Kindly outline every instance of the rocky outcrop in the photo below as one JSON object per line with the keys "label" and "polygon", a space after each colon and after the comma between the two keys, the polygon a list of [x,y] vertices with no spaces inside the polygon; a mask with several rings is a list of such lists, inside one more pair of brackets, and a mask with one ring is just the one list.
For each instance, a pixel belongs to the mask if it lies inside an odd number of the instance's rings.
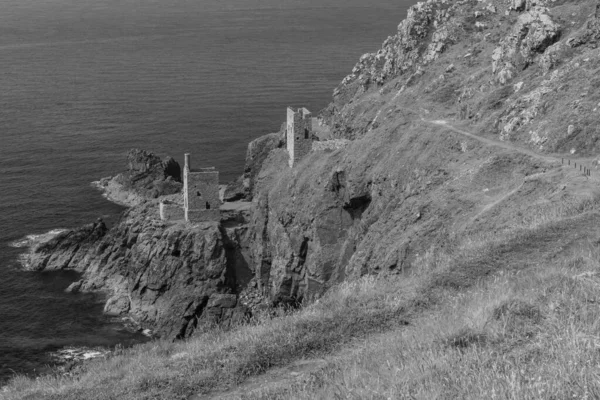
{"label": "rocky outcrop", "polygon": [[[465,138],[442,127],[462,117],[459,128],[476,134],[496,136],[541,150],[590,151],[600,148],[597,129],[598,98],[588,92],[599,86],[600,55],[582,52],[585,46],[568,47],[560,34],[578,32],[578,26],[564,32],[555,21],[565,21],[573,4],[545,9],[554,2],[508,0],[488,2],[431,0],[414,6],[394,37],[388,38],[379,52],[365,55],[335,91],[333,102],[323,114],[323,121],[333,127],[333,134],[317,145],[295,168],[289,168],[282,132],[263,136],[249,144],[244,175],[224,192],[226,200],[253,200],[237,204],[231,201],[222,207],[220,223],[193,226],[166,225],[156,218],[156,204],[142,199],[154,196],[155,182],[177,181],[175,165],[159,163],[147,153],[135,153],[130,159],[126,182],[139,182],[140,204],[125,213],[121,221],[109,231],[100,221],[76,231],[67,232],[37,249],[28,262],[33,269],[74,268],[84,275],[70,290],[99,290],[108,292],[107,312],[130,316],[144,326],[170,337],[189,337],[203,321],[228,321],[244,317],[246,306],[260,308],[276,303],[295,304],[318,296],[339,282],[365,274],[396,273],[414,268],[422,260],[433,256],[432,247],[451,249],[457,236],[467,232],[488,234],[519,226],[543,204],[564,193],[552,183],[559,171],[545,183],[526,179],[554,165]],[[506,209],[496,196],[512,188],[517,191]],[[494,215],[483,223],[477,221],[483,211]],[[469,41],[452,44],[468,36]]]}
{"label": "rocky outcrop", "polygon": [[415,71],[418,66],[435,60],[455,38],[454,32],[458,29],[458,23],[449,20],[454,8],[447,0],[429,0],[425,2],[420,2],[409,8],[407,16],[399,25],[397,34],[388,38],[377,53],[368,53],[363,55],[352,71],[334,91],[334,97],[337,101],[345,103],[358,92],[366,90],[372,85],[381,85],[388,80],[411,71]]}
{"label": "rocky outcrop", "polygon": [[229,184],[225,190],[224,201],[252,200],[255,184],[264,162],[272,150],[283,147],[284,143],[284,126],[280,132],[262,136],[249,143],[246,154],[244,173],[237,179]]}
{"label": "rocky outcrop", "polygon": [[[298,169],[285,168],[287,160],[284,152],[273,151],[263,165],[259,180],[255,184],[255,208],[247,237],[255,278],[261,290],[268,294],[272,302],[293,305],[321,294],[334,284],[367,273],[400,270],[407,266],[415,251],[421,247],[418,238],[422,235],[410,227],[415,221],[415,205],[412,200],[404,204],[402,199],[414,195],[419,189],[424,190],[431,176],[425,173],[415,176],[406,169],[415,159],[415,153],[394,145],[398,152],[395,156],[402,164],[394,162],[387,158],[374,158],[365,153],[380,153],[399,138],[370,133],[367,137],[350,142],[345,147],[332,152],[313,152]],[[419,224],[433,224],[434,216],[422,214]]]}
{"label": "rocky outcrop", "polygon": [[595,11],[586,22],[582,28],[575,33],[575,35],[567,40],[567,44],[571,47],[574,48],[585,45],[595,48],[597,47],[600,40],[600,1],[595,6]]}
{"label": "rocky outcrop", "polygon": [[[291,170],[285,167],[286,153],[272,149],[253,183],[255,208],[247,238],[257,286],[268,293],[272,301],[293,304],[320,294],[338,282],[367,273],[393,273],[411,268],[433,243],[444,243],[464,216],[473,212],[473,202],[461,194],[467,185],[477,186],[478,178],[470,176],[481,172],[464,171],[468,177],[451,178],[454,161],[463,160],[471,144],[457,142],[452,135],[430,132],[422,120],[443,118],[437,106],[442,102],[441,95],[485,105],[472,111],[466,120],[483,121],[473,132],[500,131],[504,140],[512,140],[511,134],[533,123],[551,107],[546,95],[564,90],[564,80],[577,64],[565,65],[561,36],[563,32],[553,9],[540,8],[554,2],[509,0],[489,2],[462,1],[458,2],[428,1],[412,8],[396,35],[387,39],[379,52],[362,56],[353,71],[335,90],[333,102],[323,114],[323,120],[334,128],[335,136],[346,139],[343,146],[323,146],[323,151],[313,151],[301,165]],[[529,134],[538,144],[551,142],[543,132],[536,131]],[[525,80],[512,85],[501,86],[518,75]],[[504,179],[514,179],[516,169],[506,169]],[[514,166],[520,163],[528,170],[531,160],[518,160]],[[467,38],[462,32],[469,34],[468,39],[453,47],[454,40]],[[480,21],[485,21],[486,30],[476,29]],[[479,160],[475,171],[489,161]],[[456,116],[449,111],[444,117],[450,120]],[[494,62],[494,72],[490,74],[490,57]],[[578,129],[563,129],[576,136]],[[446,112],[449,100],[440,108]],[[513,211],[502,217],[510,220]],[[495,124],[485,118],[493,115]],[[487,186],[476,190],[490,191]]]}
{"label": "rocky outcrop", "polygon": [[149,202],[127,210],[119,222],[110,230],[100,221],[75,230],[64,232],[46,243],[38,245],[26,257],[27,266],[34,270],[72,269],[82,273],[82,279],[71,286],[69,291],[99,291],[107,293],[105,313],[130,317],[139,327],[148,328],[163,337],[188,337],[202,323],[227,322],[245,317],[244,307],[237,307],[235,271],[230,270],[225,242],[228,241],[218,223],[209,223],[192,226],[186,225],[166,225],[156,217],[157,210],[155,202]]}
{"label": "rocky outcrop", "polygon": [[509,10],[512,10],[520,12],[529,10],[533,7],[538,6],[544,6],[553,0],[509,0]]}
{"label": "rocky outcrop", "polygon": [[[525,69],[535,61],[535,59],[560,38],[560,26],[553,21],[545,8],[535,7],[520,15],[510,34],[503,39],[492,55],[492,71],[499,83],[505,84],[511,80],[516,75],[518,71]],[[525,9],[526,7],[519,6],[515,9]]]}
{"label": "rocky outcrop", "polygon": [[167,157],[163,160],[152,152],[138,149],[131,149],[127,156],[127,170],[113,177],[103,178],[95,184],[100,188],[110,200],[128,206],[136,205],[148,199],[156,198],[160,196],[178,193],[182,190],[182,174],[180,165],[171,157]]}
{"label": "rocky outcrop", "polygon": [[46,269],[66,269],[79,264],[87,256],[87,252],[92,249],[98,241],[102,240],[108,231],[108,229],[103,221],[100,219],[95,222],[79,228],[62,232],[48,240],[35,244],[33,248],[21,258],[26,269],[40,271]]}

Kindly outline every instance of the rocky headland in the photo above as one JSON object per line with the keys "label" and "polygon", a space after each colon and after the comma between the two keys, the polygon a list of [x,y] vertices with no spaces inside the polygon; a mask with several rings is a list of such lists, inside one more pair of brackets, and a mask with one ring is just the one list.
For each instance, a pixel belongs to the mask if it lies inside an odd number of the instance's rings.
{"label": "rocky headland", "polygon": [[97,291],[106,293],[107,299],[104,309],[106,313],[123,316],[135,325],[156,335],[175,338],[187,337],[197,328],[199,321],[208,324],[229,322],[246,318],[249,310],[237,299],[240,286],[246,286],[251,277],[239,243],[239,232],[248,221],[248,206],[243,204],[224,208],[221,222],[208,222],[191,226],[183,222],[167,223],[159,218],[158,202],[162,197],[181,202],[181,168],[171,157],[163,161],[151,152],[134,149],[127,154],[127,172],[101,180],[98,187],[104,190],[107,198],[129,207],[110,230],[101,219],[78,228],[61,232],[47,240],[37,243],[21,258],[27,270],[48,270],[71,269],[82,273],[82,279],[72,284],[67,291]]}
{"label": "rocky headland", "polygon": [[[62,233],[34,247],[25,259],[29,269],[76,269],[83,275],[69,290],[106,292],[106,312],[128,317],[163,338],[190,338],[186,341],[159,341],[85,366],[75,378],[17,381],[5,390],[16,398],[151,398],[570,398],[599,398],[598,289],[600,282],[600,50],[600,1],[561,0],[430,0],[416,4],[378,51],[364,55],[333,92],[333,100],[318,116],[311,150],[290,169],[285,130],[260,137],[249,144],[243,175],[224,190],[219,221],[194,224],[161,221],[157,213],[160,199],[182,200],[175,165],[142,151],[130,152],[128,171],[100,185],[131,206],[112,228],[99,221]],[[266,309],[266,318],[236,324]],[[203,330],[215,324],[231,325],[231,330]],[[272,314],[271,306],[286,305]]]}
{"label": "rocky headland", "polygon": [[[62,234],[32,250],[26,261],[31,269],[76,269],[84,275],[71,289],[108,292],[106,312],[129,316],[142,326],[166,337],[189,337],[203,321],[226,322],[246,317],[258,306],[300,303],[320,296],[335,284],[369,274],[406,272],[434,247],[446,247],[464,234],[483,235],[533,223],[540,203],[550,211],[567,200],[572,207],[561,212],[571,213],[591,195],[588,191],[565,191],[561,180],[566,176],[553,153],[575,158],[592,168],[597,147],[600,93],[595,89],[600,65],[598,15],[596,2],[507,0],[428,0],[411,7],[406,18],[377,52],[363,55],[352,71],[333,92],[333,101],[318,118],[329,131],[298,166],[288,168],[283,129],[250,142],[243,175],[225,189],[221,222],[192,225],[165,223],[158,218],[157,201],[165,196],[178,197],[181,189],[181,167],[172,159],[163,160],[146,151],[132,151],[128,157],[128,172],[98,182],[110,199],[131,206],[110,230],[100,221]],[[503,206],[507,189],[514,197],[510,207]],[[507,143],[528,152],[514,151],[493,143]]]}
{"label": "rocky headland", "polygon": [[181,167],[171,156],[163,160],[154,153],[138,149],[131,149],[127,155],[127,170],[112,177],[106,177],[92,183],[101,190],[108,199],[114,202],[128,207],[137,205],[148,199],[154,199],[162,196],[180,193],[182,188],[182,172]]}

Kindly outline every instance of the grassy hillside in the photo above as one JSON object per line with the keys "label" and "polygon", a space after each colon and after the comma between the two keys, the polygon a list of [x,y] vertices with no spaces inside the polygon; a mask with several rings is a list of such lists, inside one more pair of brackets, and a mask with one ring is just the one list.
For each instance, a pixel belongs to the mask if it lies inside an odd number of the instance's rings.
{"label": "grassy hillside", "polygon": [[[232,398],[256,399],[275,398],[323,399],[452,398],[598,398],[600,391],[598,372],[600,361],[599,310],[597,305],[600,281],[599,249],[600,213],[595,202],[584,212],[561,220],[549,216],[548,221],[508,232],[499,237],[465,236],[452,244],[450,253],[432,248],[405,274],[370,276],[339,285],[318,301],[296,312],[271,318],[264,317],[255,323],[226,331],[213,329],[186,342],[156,342],[117,352],[108,358],[83,365],[70,376],[47,376],[34,379],[17,377],[0,394],[4,399],[176,399],[211,393],[206,398]],[[261,379],[255,377],[271,371]]]}

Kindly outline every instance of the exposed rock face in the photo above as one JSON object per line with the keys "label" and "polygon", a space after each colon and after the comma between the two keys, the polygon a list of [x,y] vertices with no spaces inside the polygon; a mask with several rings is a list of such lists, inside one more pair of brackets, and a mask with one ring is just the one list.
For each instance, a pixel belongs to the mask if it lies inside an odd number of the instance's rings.
{"label": "exposed rock face", "polygon": [[[334,152],[313,152],[295,169],[286,168],[286,153],[274,150],[265,162],[256,186],[255,199],[256,207],[248,236],[255,275],[259,285],[275,303],[294,304],[321,294],[338,282],[373,273],[399,273],[407,269],[433,245],[446,241],[448,236],[475,208],[469,193],[481,192],[481,182],[487,174],[494,177],[489,184],[493,186],[526,172],[518,169],[533,169],[526,160],[491,161],[489,168],[483,159],[477,161],[475,176],[464,179],[452,177],[455,166],[480,155],[466,154],[454,136],[418,130],[416,124],[401,132],[382,129],[374,130]],[[505,161],[508,167],[498,167]]]}
{"label": "exposed rock face", "polygon": [[463,17],[456,18],[455,13],[463,2],[450,2],[446,0],[430,0],[416,4],[409,8],[406,19],[400,23],[396,34],[387,38],[379,51],[362,55],[350,74],[345,77],[333,93],[333,101],[322,116],[332,130],[334,138],[355,139],[374,126],[367,126],[366,129],[354,125],[348,122],[357,114],[363,114],[366,123],[375,122],[364,109],[354,109],[351,105],[352,99],[359,97],[373,87],[379,87],[400,76],[407,76],[407,84],[421,76],[425,67],[439,58],[457,39],[463,25],[468,24]]}
{"label": "exposed rock face", "polygon": [[[473,132],[497,132],[505,140],[514,140],[514,134],[533,124],[552,107],[548,95],[558,92],[577,64],[564,59],[563,28],[556,22],[571,14],[568,8],[545,9],[554,5],[552,1],[466,1],[449,2],[431,0],[414,6],[393,37],[388,38],[378,52],[362,56],[353,71],[334,92],[334,100],[322,117],[335,131],[334,137],[346,139],[343,146],[324,145],[329,151],[313,151],[303,163],[292,170],[285,168],[286,152],[276,149],[271,151],[254,183],[255,210],[247,237],[258,284],[274,301],[294,303],[321,293],[337,282],[367,273],[389,272],[410,268],[419,257],[423,257],[430,245],[448,240],[449,232],[462,224],[460,215],[473,215],[473,203],[460,193],[488,174],[495,176],[488,185],[497,185],[495,172],[486,171],[484,159],[467,178],[452,177],[454,162],[463,159],[470,146],[442,133],[432,136],[419,120],[438,108],[448,112],[449,119],[459,116],[445,107],[467,105],[466,119],[473,122]],[[528,175],[536,167],[531,160],[508,160],[509,168],[492,163],[509,181],[513,173]],[[562,139],[551,139],[541,129],[529,132],[531,143],[540,146],[556,145]],[[577,136],[581,129],[568,129],[566,124],[559,135]],[[519,75],[519,84],[502,86]],[[515,216],[508,212],[500,218],[506,222]],[[570,89],[576,99],[581,90]],[[469,154],[470,163],[478,155]]]}
{"label": "exposed rock face", "polygon": [[492,58],[492,71],[495,75],[497,80],[502,84],[509,82],[516,74],[517,70],[523,70],[533,63],[536,57],[544,52],[547,48],[558,40],[560,36],[560,26],[553,21],[544,8],[535,8],[520,15],[519,16],[511,34],[504,38],[494,52]]}
{"label": "exposed rock face", "polygon": [[596,48],[600,39],[600,2],[596,4],[594,13],[590,17],[583,27],[571,38],[567,42],[568,46],[575,48],[583,45],[587,45],[591,47]]}
{"label": "exposed rock face", "polygon": [[509,10],[520,11],[518,12],[530,10],[533,6],[543,6],[553,0],[510,0]]}
{"label": "exposed rock face", "polygon": [[346,77],[334,92],[334,98],[339,102],[345,103],[357,93],[366,90],[373,84],[379,85],[400,74],[415,70],[418,65],[435,60],[448,44],[455,39],[453,34],[457,26],[455,21],[448,22],[453,10],[452,4],[444,0],[431,0],[418,3],[409,9],[407,17],[399,24],[397,34],[388,38],[378,52],[364,54],[353,69],[351,74]]}
{"label": "exposed rock face", "polygon": [[264,162],[271,151],[275,149],[283,147],[284,143],[283,138],[283,127],[282,131],[262,136],[249,143],[246,155],[244,174],[235,181],[229,184],[226,189],[224,199],[226,201],[234,201],[242,199],[248,200],[252,199],[256,180]]}
{"label": "exposed rock face", "polygon": [[[452,123],[473,134],[498,138],[541,151],[600,152],[600,98],[594,90],[600,86],[600,55],[566,38],[591,27],[563,24],[581,3],[524,0],[460,1],[431,0],[414,6],[394,37],[388,38],[379,52],[363,56],[353,71],[336,89],[333,102],[322,116],[335,133],[324,140],[296,166],[289,169],[281,133],[267,135],[250,143],[243,177],[226,191],[226,199],[252,199],[244,204],[225,203],[221,223],[190,227],[164,225],[155,217],[156,206],[146,202],[128,211],[117,226],[108,231],[100,222],[63,235],[36,250],[29,261],[32,268],[73,268],[83,272],[83,279],[72,286],[71,290],[106,290],[109,294],[106,311],[128,315],[166,336],[189,336],[203,320],[227,321],[244,315],[241,305],[266,306],[265,293],[271,302],[294,304],[319,295],[338,282],[371,273],[395,273],[412,268],[423,258],[434,257],[429,251],[435,246],[451,246],[458,234],[495,234],[507,227],[526,226],[532,215],[543,215],[554,201],[580,204],[557,181],[564,182],[560,167],[528,156],[482,144],[445,128]],[[132,154],[128,179],[140,183],[142,194],[151,196],[155,181],[176,181],[175,165],[159,163],[146,153]],[[512,191],[510,206],[504,206],[499,195]],[[582,42],[593,44],[593,34]],[[553,172],[547,177],[538,177],[548,170]]]}
{"label": "exposed rock face", "polygon": [[245,310],[236,307],[236,286],[235,271],[229,270],[224,235],[217,222],[193,226],[181,225],[166,225],[156,218],[156,203],[150,202],[131,209],[124,213],[119,223],[110,230],[100,221],[75,230],[66,232],[37,247],[28,255],[27,264],[33,270],[72,269],[82,272],[82,280],[71,286],[70,290],[81,291],[102,291],[108,294],[105,311],[112,314],[129,316],[140,326],[151,329],[161,336],[170,337],[186,337],[192,334],[198,325],[204,321],[217,322],[234,318],[243,318]]}
{"label": "exposed rock face", "polygon": [[548,73],[557,66],[557,65],[561,60],[561,53],[564,49],[565,45],[561,42],[558,42],[547,48],[546,50],[538,60],[538,63],[544,74]]}
{"label": "exposed rock face", "polygon": [[39,244],[26,254],[23,260],[26,268],[28,269],[41,271],[47,268],[52,269],[63,269],[78,265],[86,257],[86,252],[105,236],[108,230],[103,221],[100,219],[94,223],[86,225],[77,229],[63,232],[48,241]]}
{"label": "exposed rock face", "polygon": [[178,193],[182,190],[181,177],[181,167],[171,156],[163,160],[152,152],[138,149],[131,149],[127,156],[127,171],[112,177],[102,179],[97,183],[100,188],[104,190],[111,200],[130,206],[138,204],[146,199]]}
{"label": "exposed rock face", "polygon": [[[371,180],[375,177],[373,170],[382,165],[359,155],[364,148],[365,142],[351,142],[345,150],[353,162],[340,162],[340,152],[315,152],[299,168],[302,172],[285,168],[286,152],[273,151],[263,165],[260,181],[256,182],[255,202],[256,206],[248,237],[256,277],[260,285],[275,303],[295,303],[322,293],[330,286],[345,279],[381,269],[389,270],[402,267],[408,257],[406,237],[398,235],[395,244],[376,244],[379,234],[366,242],[371,224],[386,221],[394,230],[401,229],[405,222],[385,218],[384,205],[393,195],[396,185],[382,185]],[[374,146],[386,146],[385,139],[371,137]],[[395,165],[387,168],[393,176],[398,172]],[[385,247],[385,251],[379,250],[380,245]],[[385,195],[380,191],[386,186]]]}

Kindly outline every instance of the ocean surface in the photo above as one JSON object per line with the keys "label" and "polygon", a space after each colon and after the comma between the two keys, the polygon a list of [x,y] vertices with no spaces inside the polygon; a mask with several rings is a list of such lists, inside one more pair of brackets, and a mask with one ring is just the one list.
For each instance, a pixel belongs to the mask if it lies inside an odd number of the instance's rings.
{"label": "ocean surface", "polygon": [[127,149],[138,147],[173,156],[181,163],[184,152],[191,152],[193,166],[217,166],[224,182],[242,173],[247,142],[263,134],[277,131],[285,117],[286,106],[304,106],[315,112],[327,106],[334,88],[350,71],[362,53],[377,50],[384,39],[395,32],[412,0],[107,0],[1,0],[0,5],[0,384],[15,373],[42,373],[52,361],[51,353],[65,347],[102,347],[127,346],[145,339],[125,329],[120,320],[103,315],[101,296],[64,293],[64,289],[78,276],[71,272],[40,273],[24,271],[17,260],[28,240],[56,229],[75,227],[101,217],[113,224],[122,208],[105,200],[89,183],[124,169]]}

